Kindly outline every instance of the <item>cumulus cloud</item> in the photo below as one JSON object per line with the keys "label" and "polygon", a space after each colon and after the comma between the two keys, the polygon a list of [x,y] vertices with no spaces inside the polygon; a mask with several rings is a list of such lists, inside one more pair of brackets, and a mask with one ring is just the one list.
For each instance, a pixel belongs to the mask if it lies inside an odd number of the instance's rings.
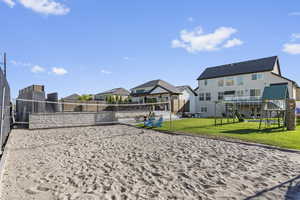
{"label": "cumulus cloud", "polygon": [[8,5],[8,6],[12,8],[13,7],[15,6],[15,2],[12,0],[0,0],[1,1],[2,1]]}
{"label": "cumulus cloud", "polygon": [[36,65],[31,68],[31,72],[36,73],[44,72],[46,70],[44,68],[38,65]]}
{"label": "cumulus cloud", "polygon": [[228,40],[224,46],[226,48],[230,48],[236,46],[242,45],[243,43],[244,42],[239,39],[235,38],[231,40]]}
{"label": "cumulus cloud", "polygon": [[66,69],[62,68],[54,67],[53,69],[52,67],[52,72],[57,75],[64,75],[68,73],[68,71]]}
{"label": "cumulus cloud", "polygon": [[113,72],[106,70],[101,70],[101,73],[106,74],[111,74]]}
{"label": "cumulus cloud", "polygon": [[65,15],[69,13],[70,12],[70,8],[69,8],[65,5],[54,0],[0,0],[4,2],[11,7],[15,6],[15,2],[17,1],[26,8],[33,10],[35,12],[40,13],[46,15]]}
{"label": "cumulus cloud", "polygon": [[66,7],[64,4],[57,2],[53,0],[19,0],[20,3],[25,7],[33,10],[33,11],[47,15],[65,15],[70,12],[70,8]]}
{"label": "cumulus cloud", "polygon": [[296,55],[296,54],[300,54],[300,43],[287,43],[283,45],[283,51],[289,54]]}
{"label": "cumulus cloud", "polygon": [[194,30],[190,31],[186,30],[182,30],[180,33],[180,39],[176,39],[172,41],[172,47],[175,48],[183,48],[192,53],[203,51],[214,51],[218,50],[227,46],[227,48],[242,44],[243,42],[239,39],[235,38],[230,41],[231,36],[237,32],[237,30],[231,27],[222,27],[218,28],[212,33],[204,34],[204,30],[200,27],[196,27]]}

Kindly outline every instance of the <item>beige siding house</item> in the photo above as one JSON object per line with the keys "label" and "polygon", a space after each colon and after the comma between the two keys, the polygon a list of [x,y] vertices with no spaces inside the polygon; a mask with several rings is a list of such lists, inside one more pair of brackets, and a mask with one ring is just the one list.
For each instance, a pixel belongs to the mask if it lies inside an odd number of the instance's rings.
{"label": "beige siding house", "polygon": [[[231,100],[245,102],[249,102],[248,108],[250,112],[259,112],[259,106],[254,104],[261,99],[265,87],[278,84],[285,84],[288,86],[289,94],[289,98],[296,99],[298,86],[295,82],[281,75],[281,73],[279,60],[277,56],[229,64],[213,67],[206,68],[202,74],[198,77],[198,86],[197,90],[198,96],[196,104],[197,112],[202,113],[203,116],[214,116],[215,112],[215,102],[226,100]],[[216,115],[221,115],[224,111],[225,107],[218,107],[216,110]]]}

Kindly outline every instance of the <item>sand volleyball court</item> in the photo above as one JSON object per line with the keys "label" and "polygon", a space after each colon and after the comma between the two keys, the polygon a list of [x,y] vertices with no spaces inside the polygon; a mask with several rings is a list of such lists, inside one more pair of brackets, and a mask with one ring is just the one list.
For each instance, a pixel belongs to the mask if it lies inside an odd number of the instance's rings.
{"label": "sand volleyball court", "polygon": [[2,172],[0,200],[89,200],[112,199],[299,199],[300,185],[300,163],[298,162],[300,154],[290,153],[258,147],[188,136],[179,136],[169,135],[149,130],[143,130],[121,125],[108,126],[39,130],[13,130],[7,148],[7,158]]}

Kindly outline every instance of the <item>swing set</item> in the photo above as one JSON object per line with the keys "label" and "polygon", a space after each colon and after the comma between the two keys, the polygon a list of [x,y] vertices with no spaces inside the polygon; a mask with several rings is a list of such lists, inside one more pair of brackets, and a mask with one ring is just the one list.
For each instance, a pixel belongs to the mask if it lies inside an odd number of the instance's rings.
{"label": "swing set", "polygon": [[[215,126],[222,125],[230,123],[249,122],[254,122],[259,123],[259,129],[266,128],[278,128],[282,127],[284,129],[286,125],[287,101],[289,98],[288,88],[286,84],[279,84],[277,85],[273,85],[264,88],[262,98],[256,98],[252,97],[244,98],[240,98],[238,97],[220,101],[215,102]],[[223,110],[225,107],[225,112],[223,112],[217,117],[218,105],[223,105]]]}

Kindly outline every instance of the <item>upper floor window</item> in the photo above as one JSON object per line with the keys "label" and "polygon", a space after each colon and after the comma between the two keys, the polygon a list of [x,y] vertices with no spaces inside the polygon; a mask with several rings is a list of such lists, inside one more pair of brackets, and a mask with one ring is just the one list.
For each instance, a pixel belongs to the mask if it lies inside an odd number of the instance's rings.
{"label": "upper floor window", "polygon": [[237,91],[236,92],[236,96],[244,96],[244,90],[239,90]]}
{"label": "upper floor window", "polygon": [[252,74],[252,80],[262,80],[263,79],[263,75],[260,73],[256,73],[258,74]]}
{"label": "upper floor window", "polygon": [[206,93],[206,101],[210,101],[211,99],[211,93]]}
{"label": "upper floor window", "polygon": [[222,79],[218,80],[218,85],[219,87],[223,87],[224,85],[224,81],[225,80]]}
{"label": "upper floor window", "polygon": [[242,76],[238,76],[237,79],[237,85],[240,86],[244,85],[244,80]]}
{"label": "upper floor window", "polygon": [[228,77],[227,79],[226,77],[226,86],[233,86],[234,84],[234,79],[232,77]]}
{"label": "upper floor window", "polygon": [[223,100],[224,98],[224,92],[218,92],[218,100]]}
{"label": "upper floor window", "polygon": [[199,93],[199,101],[204,101],[204,93]]}
{"label": "upper floor window", "polygon": [[207,86],[208,84],[208,80],[204,80],[204,85]]}
{"label": "upper floor window", "polygon": [[145,89],[140,89],[136,90],[136,93],[144,93],[145,91]]}

